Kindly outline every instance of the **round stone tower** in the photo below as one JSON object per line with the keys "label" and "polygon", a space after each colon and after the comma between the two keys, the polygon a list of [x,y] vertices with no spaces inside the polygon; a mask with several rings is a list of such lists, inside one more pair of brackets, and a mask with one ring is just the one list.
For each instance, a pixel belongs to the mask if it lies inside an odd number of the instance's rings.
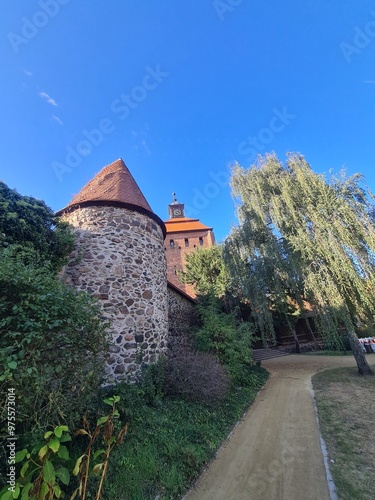
{"label": "round stone tower", "polygon": [[123,380],[134,380],[141,364],[153,362],[166,350],[168,327],[168,307],[165,253],[164,249],[165,227],[161,219],[154,214],[134,179],[121,159],[103,168],[59,214],[76,229],[76,248],[64,270],[64,279],[79,289],[91,293],[99,300],[104,315],[110,322],[110,331],[113,339],[107,364],[106,385],[112,384]]}

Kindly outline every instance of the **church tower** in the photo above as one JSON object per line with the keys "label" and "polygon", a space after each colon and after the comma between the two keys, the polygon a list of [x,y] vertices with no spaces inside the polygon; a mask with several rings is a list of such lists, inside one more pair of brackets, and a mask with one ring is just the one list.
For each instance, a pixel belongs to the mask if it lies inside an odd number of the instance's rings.
{"label": "church tower", "polygon": [[137,184],[123,161],[119,159],[101,170],[58,214],[75,228],[76,248],[64,270],[64,280],[79,289],[90,293],[98,299],[103,315],[110,323],[109,329],[112,339],[107,365],[106,381],[108,385],[124,380],[133,380],[140,370],[141,363],[153,363],[167,349],[168,321],[168,303],[166,273],[166,263],[164,247],[165,227],[161,219],[153,212]]}
{"label": "church tower", "polygon": [[197,219],[186,217],[184,213],[184,204],[178,202],[175,193],[173,193],[173,201],[168,207],[169,219],[164,222],[166,229],[165,247],[167,263],[167,280],[194,299],[196,296],[193,286],[188,284],[183,284],[179,279],[177,271],[184,271],[185,257],[198,248],[205,248],[215,246],[215,240],[212,227],[205,226]]}

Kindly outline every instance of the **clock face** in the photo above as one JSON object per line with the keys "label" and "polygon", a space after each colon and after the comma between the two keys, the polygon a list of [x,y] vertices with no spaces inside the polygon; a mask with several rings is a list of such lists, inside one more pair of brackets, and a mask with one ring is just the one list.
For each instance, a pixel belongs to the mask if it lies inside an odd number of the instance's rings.
{"label": "clock face", "polygon": [[174,209],[173,214],[176,216],[180,216],[181,214],[181,210],[179,209]]}

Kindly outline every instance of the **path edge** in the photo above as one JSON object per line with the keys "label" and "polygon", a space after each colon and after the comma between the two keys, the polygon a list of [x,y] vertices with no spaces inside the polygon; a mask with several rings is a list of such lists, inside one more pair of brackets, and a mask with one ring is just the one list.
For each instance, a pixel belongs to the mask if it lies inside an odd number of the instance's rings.
{"label": "path edge", "polygon": [[[186,500],[189,493],[191,491],[196,487],[199,480],[207,471],[214,460],[216,460],[218,455],[223,448],[227,445],[231,437],[239,425],[246,419],[247,415],[252,409],[252,407],[262,391],[265,389],[271,377],[271,373],[267,369],[268,375],[267,380],[263,385],[258,391],[254,399],[243,413],[239,420],[234,424],[226,438],[224,439],[216,450],[214,454],[204,467],[198,477],[194,481],[190,487],[185,493],[181,499],[182,500]],[[330,500],[338,500],[336,496],[336,498]]]}
{"label": "path edge", "polygon": [[335,484],[330,470],[329,463],[327,447],[321,433],[318,411],[316,401],[315,394],[312,383],[312,375],[310,378],[310,392],[313,405],[315,413],[316,420],[319,436],[321,452],[322,452],[324,466],[325,468],[326,476],[330,498],[330,500],[338,500],[337,492]]}

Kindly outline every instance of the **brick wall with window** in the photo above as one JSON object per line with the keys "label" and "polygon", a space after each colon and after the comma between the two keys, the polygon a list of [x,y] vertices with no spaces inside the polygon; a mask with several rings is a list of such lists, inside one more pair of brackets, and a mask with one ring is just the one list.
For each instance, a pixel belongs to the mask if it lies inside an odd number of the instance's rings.
{"label": "brick wall with window", "polygon": [[173,284],[192,297],[196,297],[193,285],[183,284],[178,277],[177,270],[183,271],[185,262],[185,256],[193,251],[197,248],[206,247],[211,247],[215,245],[215,241],[213,233],[211,230],[206,230],[202,231],[193,231],[173,233],[167,234],[165,241],[165,246],[167,262],[167,279]]}

